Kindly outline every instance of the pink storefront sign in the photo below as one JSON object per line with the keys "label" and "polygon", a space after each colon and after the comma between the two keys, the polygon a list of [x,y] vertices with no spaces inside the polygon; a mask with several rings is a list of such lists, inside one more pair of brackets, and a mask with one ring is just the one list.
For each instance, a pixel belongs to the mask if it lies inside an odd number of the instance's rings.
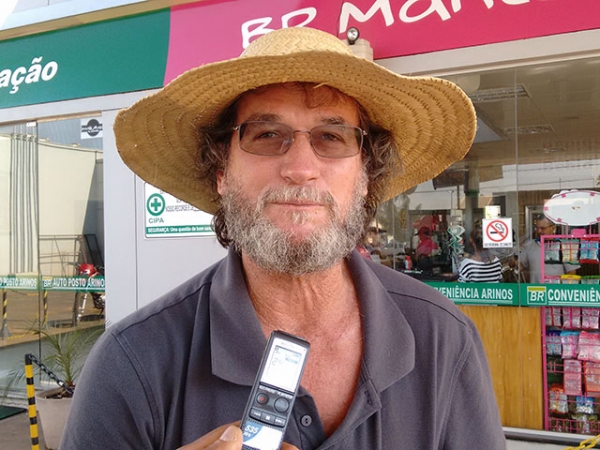
{"label": "pink storefront sign", "polygon": [[169,53],[165,83],[186,70],[199,65],[238,56],[253,39],[272,30],[292,26],[305,26],[320,29],[344,37],[348,27],[358,27],[362,37],[370,41],[377,59],[523,39],[600,28],[600,0],[354,0],[342,2],[326,0],[212,0],[172,8]]}

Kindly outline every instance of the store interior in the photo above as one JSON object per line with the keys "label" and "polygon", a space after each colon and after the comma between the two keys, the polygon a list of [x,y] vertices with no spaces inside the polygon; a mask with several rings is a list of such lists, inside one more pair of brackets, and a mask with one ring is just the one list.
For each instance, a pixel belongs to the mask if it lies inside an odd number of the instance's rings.
{"label": "store interior", "polygon": [[[478,131],[473,145],[466,157],[433,179],[381,205],[367,242],[371,247],[374,241],[380,246],[381,262],[398,270],[407,270],[406,256],[410,256],[412,269],[417,268],[415,252],[419,244],[419,230],[423,225],[430,228],[430,236],[440,249],[434,254],[433,270],[421,277],[431,279],[452,279],[451,273],[457,269],[452,266],[448,229],[454,224],[464,227],[463,239],[464,251],[472,251],[466,238],[474,223],[488,216],[512,218],[513,248],[504,250],[502,263],[507,264],[510,255],[516,253],[525,240],[532,237],[535,216],[543,212],[544,202],[564,190],[600,190],[600,129],[597,118],[600,112],[600,57],[528,65],[446,77],[462,86],[474,103],[478,117]],[[589,228],[588,232],[597,232],[597,224]],[[568,227],[562,226],[559,231],[566,232]]]}

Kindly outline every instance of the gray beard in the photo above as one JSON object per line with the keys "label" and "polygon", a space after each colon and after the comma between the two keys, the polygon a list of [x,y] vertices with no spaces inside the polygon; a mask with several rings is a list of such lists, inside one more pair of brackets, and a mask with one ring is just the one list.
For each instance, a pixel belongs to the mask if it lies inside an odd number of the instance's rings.
{"label": "gray beard", "polygon": [[[339,263],[353,251],[363,234],[366,219],[363,193],[367,185],[367,178],[364,170],[355,188],[352,200],[344,220],[338,205],[329,192],[321,192],[311,187],[288,186],[268,190],[262,193],[254,204],[245,197],[241,187],[229,179],[227,192],[221,199],[228,236],[232,241],[235,249],[249,257],[256,265],[264,270],[296,276],[323,271]],[[329,207],[330,219],[326,225],[314,230],[309,235],[300,237],[291,232],[280,229],[264,215],[264,206],[273,201],[285,201],[291,199],[302,199],[321,202]],[[304,212],[289,213],[295,224],[302,224],[309,220],[311,214]]]}

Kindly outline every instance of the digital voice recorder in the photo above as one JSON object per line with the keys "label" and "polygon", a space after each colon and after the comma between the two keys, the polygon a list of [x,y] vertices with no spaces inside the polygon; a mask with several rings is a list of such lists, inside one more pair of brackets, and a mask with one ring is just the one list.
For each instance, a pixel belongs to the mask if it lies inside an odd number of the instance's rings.
{"label": "digital voice recorder", "polygon": [[261,363],[260,368],[253,386],[241,423],[241,428],[243,432],[243,450],[278,450],[282,443],[300,383],[311,344],[300,338],[281,331],[273,331],[270,336]]}

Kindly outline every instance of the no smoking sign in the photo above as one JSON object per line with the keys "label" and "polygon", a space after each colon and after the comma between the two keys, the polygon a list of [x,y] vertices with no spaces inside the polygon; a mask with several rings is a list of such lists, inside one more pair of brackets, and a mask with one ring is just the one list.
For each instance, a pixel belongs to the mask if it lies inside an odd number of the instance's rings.
{"label": "no smoking sign", "polygon": [[513,247],[512,232],[512,218],[497,218],[493,219],[482,219],[483,237],[483,248]]}

